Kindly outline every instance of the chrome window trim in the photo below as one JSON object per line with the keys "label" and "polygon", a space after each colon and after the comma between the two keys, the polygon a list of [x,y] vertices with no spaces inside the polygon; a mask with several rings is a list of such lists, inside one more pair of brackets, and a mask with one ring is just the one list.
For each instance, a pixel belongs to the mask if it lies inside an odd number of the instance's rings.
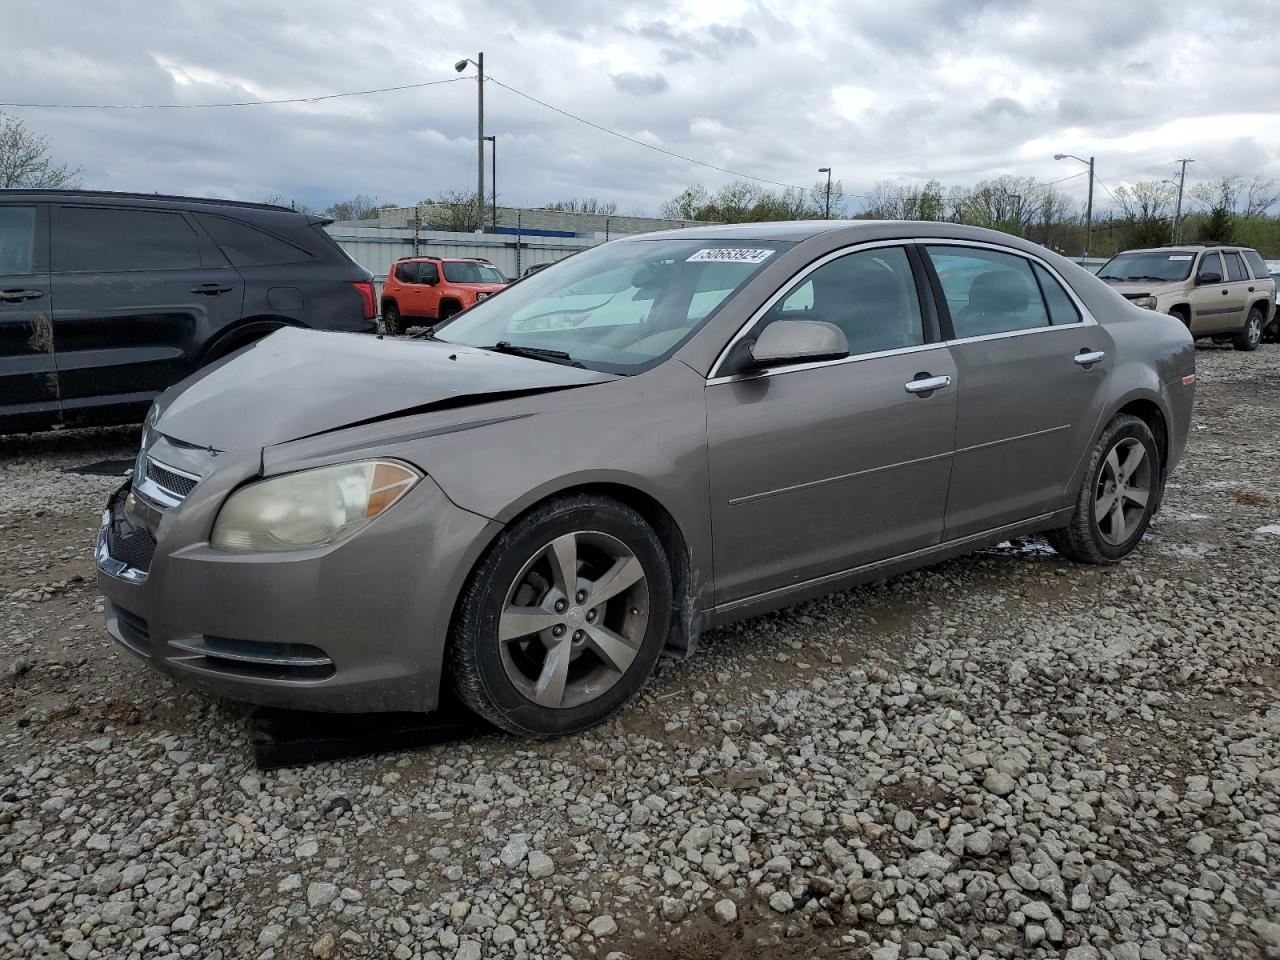
{"label": "chrome window trim", "polygon": [[[707,385],[759,378],[953,346],[1039,334],[1056,330],[1071,329],[1099,325],[1097,321],[1071,286],[1054,266],[1035,254],[984,241],[935,237],[915,237],[895,239],[866,241],[836,250],[811,263],[792,277],[755,311],[718,354],[706,381]],[[947,340],[908,347],[850,356],[834,360],[798,364],[739,374],[719,374],[720,369],[732,349],[785,294],[819,268],[834,260],[853,253],[882,248],[908,245],[931,245],[973,247],[1021,257],[1044,268],[1059,284],[1080,312],[1081,320],[1075,323],[1054,325]]]}

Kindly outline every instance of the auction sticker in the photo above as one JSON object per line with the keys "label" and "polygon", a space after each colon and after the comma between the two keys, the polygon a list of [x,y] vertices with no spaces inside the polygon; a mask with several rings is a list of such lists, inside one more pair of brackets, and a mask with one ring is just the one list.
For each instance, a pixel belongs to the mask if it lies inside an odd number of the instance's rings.
{"label": "auction sticker", "polygon": [[688,258],[686,262],[727,262],[753,264],[760,264],[773,253],[773,249],[745,248],[706,248],[696,252]]}
{"label": "auction sticker", "polygon": [[1174,261],[1188,261],[1193,259],[1193,255],[1170,255],[1167,260]]}

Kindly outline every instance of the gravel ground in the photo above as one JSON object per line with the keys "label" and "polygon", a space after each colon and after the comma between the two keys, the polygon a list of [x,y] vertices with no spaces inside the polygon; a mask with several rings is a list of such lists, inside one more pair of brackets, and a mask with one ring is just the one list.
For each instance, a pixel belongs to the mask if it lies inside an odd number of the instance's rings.
{"label": "gravel ground", "polygon": [[1069,565],[1038,541],[1025,541],[713,632],[692,661],[663,663],[642,697],[608,725],[576,739],[532,744],[496,735],[412,752],[263,774],[253,769],[247,710],[180,690],[116,650],[101,627],[89,553],[99,507],[119,479],[65,471],[133,456],[134,430],[0,439],[0,957],[527,958],[967,957],[1166,958],[1280,957],[1280,346],[1249,354],[1202,348],[1200,397],[1189,451],[1144,547],[1124,565],[1106,569]]}

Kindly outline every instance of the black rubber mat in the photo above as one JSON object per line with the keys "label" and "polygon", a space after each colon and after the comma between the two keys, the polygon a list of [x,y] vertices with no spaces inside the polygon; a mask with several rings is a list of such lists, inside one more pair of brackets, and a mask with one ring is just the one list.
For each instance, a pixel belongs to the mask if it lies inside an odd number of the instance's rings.
{"label": "black rubber mat", "polygon": [[493,727],[459,705],[451,704],[431,713],[334,714],[260,708],[252,715],[252,731],[256,765],[261,771],[413,749],[457,741],[495,732]]}

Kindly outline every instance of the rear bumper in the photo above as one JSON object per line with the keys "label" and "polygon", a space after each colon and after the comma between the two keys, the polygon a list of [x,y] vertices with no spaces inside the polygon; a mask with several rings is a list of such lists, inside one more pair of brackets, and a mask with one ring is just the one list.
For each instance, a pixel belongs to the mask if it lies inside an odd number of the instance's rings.
{"label": "rear bumper", "polygon": [[445,644],[454,601],[468,570],[498,525],[454,506],[427,477],[401,503],[348,541],[323,549],[292,553],[234,554],[210,548],[204,537],[190,538],[185,523],[189,507],[201,514],[196,494],[161,520],[149,569],[142,572],[111,555],[110,524],[119,522],[127,487],[112,498],[98,540],[98,585],[105,598],[106,631],[128,651],[179,682],[217,696],[277,707],[338,712],[427,711],[436,706]]}

